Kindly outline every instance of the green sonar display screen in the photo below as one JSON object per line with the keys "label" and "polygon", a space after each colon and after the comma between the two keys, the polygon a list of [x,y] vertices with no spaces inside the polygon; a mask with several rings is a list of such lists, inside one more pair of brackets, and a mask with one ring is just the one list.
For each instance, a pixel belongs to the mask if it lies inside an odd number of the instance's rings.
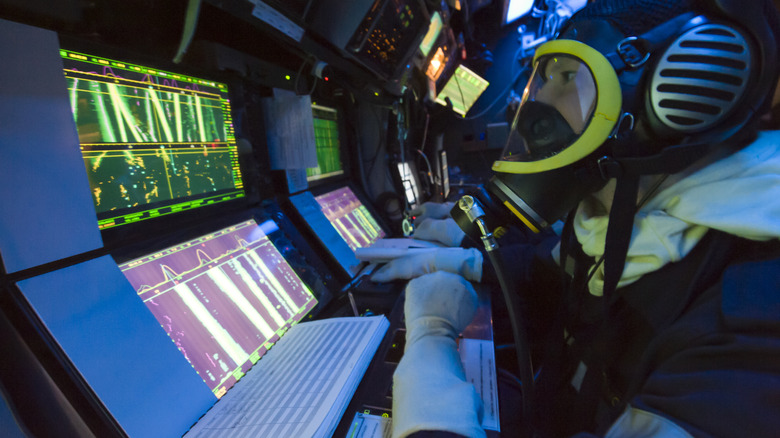
{"label": "green sonar display screen", "polygon": [[312,108],[318,166],[313,168],[307,168],[306,172],[308,181],[316,180],[343,174],[344,172],[340,155],[340,146],[338,122],[338,114],[336,109],[313,104]]}
{"label": "green sonar display screen", "polygon": [[244,193],[232,120],[227,84],[67,50],[61,50],[70,101],[100,229],[104,229],[240,198]]}

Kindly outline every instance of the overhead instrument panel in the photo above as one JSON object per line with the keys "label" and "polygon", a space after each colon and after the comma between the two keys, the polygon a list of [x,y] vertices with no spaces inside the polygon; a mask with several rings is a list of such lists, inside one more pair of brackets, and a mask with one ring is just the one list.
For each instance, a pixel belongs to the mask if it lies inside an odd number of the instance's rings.
{"label": "overhead instrument panel", "polygon": [[401,74],[421,43],[430,23],[430,16],[420,1],[411,0],[365,0],[350,2],[345,2],[338,0],[327,0],[318,3],[318,9],[312,15],[312,30],[322,36],[348,56],[352,57],[384,78],[395,79]]}

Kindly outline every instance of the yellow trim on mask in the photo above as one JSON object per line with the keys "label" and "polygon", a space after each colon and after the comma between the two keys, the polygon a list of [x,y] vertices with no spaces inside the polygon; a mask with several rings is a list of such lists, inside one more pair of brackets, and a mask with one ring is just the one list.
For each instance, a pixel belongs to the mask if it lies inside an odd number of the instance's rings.
{"label": "yellow trim on mask", "polygon": [[529,219],[528,219],[517,209],[508,201],[504,201],[504,206],[508,209],[518,217],[531,231],[535,233],[539,233],[541,231],[537,227],[532,224]]}
{"label": "yellow trim on mask", "polygon": [[562,39],[546,42],[537,48],[534,58],[534,64],[541,56],[555,54],[569,55],[580,59],[590,68],[595,82],[597,94],[596,108],[586,129],[574,143],[556,155],[533,162],[495,161],[492,167],[493,171],[506,173],[521,174],[537,173],[563,167],[580,160],[590,154],[605,142],[611,134],[618,120],[622,105],[622,96],[617,74],[607,59],[598,51],[579,41]]}

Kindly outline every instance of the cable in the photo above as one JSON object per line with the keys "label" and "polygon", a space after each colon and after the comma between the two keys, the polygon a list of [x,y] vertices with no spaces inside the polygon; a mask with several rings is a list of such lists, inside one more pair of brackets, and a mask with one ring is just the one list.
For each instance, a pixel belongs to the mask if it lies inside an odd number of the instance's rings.
{"label": "cable", "polygon": [[301,22],[302,20],[305,24],[307,16],[310,10],[310,8],[313,2],[313,0],[308,0],[303,12],[302,15]]}
{"label": "cable", "polygon": [[512,332],[516,347],[515,351],[519,370],[519,376],[523,386],[522,397],[522,427],[519,434],[525,438],[530,438],[532,434],[532,429],[534,390],[534,375],[530,344],[525,327],[521,325],[526,321],[524,308],[513,284],[513,276],[508,276],[505,268],[503,258],[498,250],[498,243],[485,222],[485,212],[479,201],[467,194],[458,201],[458,206],[461,213],[465,215],[469,222],[477,227],[489,259],[493,267],[506,303]]}
{"label": "cable", "polygon": [[519,70],[515,76],[509,83],[505,89],[500,93],[497,96],[486,108],[479,113],[475,115],[467,117],[463,117],[461,120],[469,121],[477,119],[482,117],[487,114],[500,99],[513,88],[517,81],[523,73],[528,71],[528,67],[524,66]]}
{"label": "cable", "polygon": [[186,13],[185,22],[179,46],[176,54],[173,59],[174,63],[179,64],[186,52],[193,38],[199,15],[200,7],[200,0],[189,0]]}
{"label": "cable", "polygon": [[431,185],[435,184],[435,183],[433,175],[433,170],[429,160],[426,155],[422,150],[418,149],[413,149],[422,156],[426,164],[428,170],[427,175]]}
{"label": "cable", "polygon": [[429,129],[430,114],[427,113],[427,110],[426,113],[426,117],[422,140],[420,149],[424,149],[427,141],[428,127]]}
{"label": "cable", "polygon": [[[304,59],[296,74],[296,78],[294,82],[293,89],[296,95],[301,95],[298,91],[299,80],[303,71],[303,69],[309,61],[310,59],[314,59],[316,62],[316,57],[311,55],[307,55]],[[314,80],[311,88],[308,93],[303,95],[311,95],[314,91],[318,81],[318,79],[315,75]]]}
{"label": "cable", "polygon": [[[464,110],[464,118],[467,111],[464,93],[461,87],[459,78],[457,74],[457,69],[454,74],[455,82],[458,88],[461,100],[461,105],[463,106]],[[454,104],[453,107],[454,109]]]}
{"label": "cable", "polygon": [[[357,126],[354,126],[356,148],[358,171],[361,183],[362,183],[365,190],[369,197],[369,198],[373,200],[373,195],[371,191],[366,178],[366,174],[364,170],[364,163],[362,155],[361,134]],[[378,154],[378,146],[375,155]]]}
{"label": "cable", "polygon": [[[374,199],[373,194],[367,179],[366,178],[366,173],[371,174],[373,173],[376,163],[379,158],[382,147],[385,143],[382,136],[379,134],[376,148],[374,152],[374,156],[367,160],[363,159],[360,153],[361,149],[360,144],[358,144],[359,157],[358,157],[361,179],[368,194],[371,199]],[[382,129],[382,120],[376,111],[383,108],[372,105],[371,113],[376,120],[377,128],[376,132],[386,132],[386,130]],[[371,163],[367,173],[364,170],[364,164]],[[355,128],[357,132],[357,127],[355,127]]]}
{"label": "cable", "polygon": [[503,259],[497,251],[486,251],[493,266],[508,308],[509,319],[516,345],[516,355],[518,363],[520,380],[522,384],[522,398],[523,416],[521,436],[526,437],[531,437],[531,427],[533,416],[532,412],[534,396],[534,379],[532,359],[530,353],[531,349],[526,330],[521,328],[521,324],[525,321],[523,309],[518,296],[514,291],[512,282],[505,269]]}

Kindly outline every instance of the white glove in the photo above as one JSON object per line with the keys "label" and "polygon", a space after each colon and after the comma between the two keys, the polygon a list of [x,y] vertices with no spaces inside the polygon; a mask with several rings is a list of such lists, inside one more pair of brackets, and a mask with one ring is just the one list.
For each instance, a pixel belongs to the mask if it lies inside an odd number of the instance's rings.
{"label": "white glove", "polygon": [[466,234],[462,231],[453,218],[441,219],[429,219],[424,220],[415,228],[413,236],[416,239],[439,242],[449,247],[459,247]]}
{"label": "white glove", "polygon": [[433,219],[442,219],[449,218],[451,209],[454,207],[455,203],[453,202],[438,203],[432,202],[426,202],[421,205],[411,210],[410,213],[414,218],[415,222],[420,223],[426,219],[430,218]]}
{"label": "white glove", "polygon": [[410,281],[406,289],[405,316],[407,330],[405,352],[394,374],[392,422],[392,438],[402,438],[416,432],[425,430],[446,431],[469,437],[485,437],[485,432],[481,427],[482,403],[473,385],[467,381],[456,346],[455,338],[473,319],[477,306],[477,296],[472,286],[462,277],[446,272],[436,272]]}
{"label": "white glove", "polygon": [[479,251],[473,248],[469,249],[459,248],[436,248],[422,251],[394,259],[372,274],[371,280],[377,282],[385,282],[398,279],[410,279],[419,277],[426,274],[438,271],[444,271],[461,275],[472,281],[481,281],[482,273],[483,256]]}

